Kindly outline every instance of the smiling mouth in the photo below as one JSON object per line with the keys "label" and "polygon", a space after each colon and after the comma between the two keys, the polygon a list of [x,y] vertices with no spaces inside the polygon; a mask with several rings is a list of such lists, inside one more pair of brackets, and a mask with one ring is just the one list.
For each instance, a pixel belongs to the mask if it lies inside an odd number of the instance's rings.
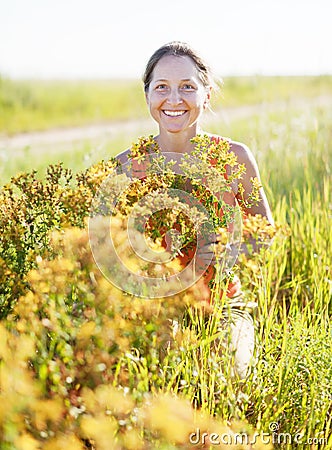
{"label": "smiling mouth", "polygon": [[183,115],[187,112],[186,110],[178,111],[163,110],[163,113],[168,116],[171,117],[178,117]]}

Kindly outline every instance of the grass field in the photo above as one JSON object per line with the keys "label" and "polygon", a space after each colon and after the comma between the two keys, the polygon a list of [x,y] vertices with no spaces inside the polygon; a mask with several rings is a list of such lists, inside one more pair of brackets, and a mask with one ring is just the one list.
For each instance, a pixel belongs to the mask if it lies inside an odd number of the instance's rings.
{"label": "grass field", "polygon": [[[52,127],[65,127],[110,120],[141,118],[148,116],[145,105],[143,90],[140,82],[136,81],[107,80],[103,81],[15,81],[0,77],[0,133],[10,134],[35,130],[42,130]],[[304,96],[308,98],[331,93],[331,76],[311,77],[258,77],[226,78],[220,85],[220,89],[214,99],[213,108],[217,110],[221,104],[226,107],[288,99]]]}
{"label": "grass field", "polygon": [[[283,108],[267,109],[222,125],[216,117],[210,122],[208,129],[247,143],[256,156],[275,220],[280,229],[268,251],[238,265],[247,299],[259,302],[255,315],[257,364],[244,384],[228,379],[225,361],[212,351],[209,327],[199,315],[191,319],[199,333],[193,337],[193,327],[184,322],[182,341],[163,359],[158,357],[160,318],[134,314],[135,303],[121,305],[111,314],[106,303],[92,304],[88,289],[90,281],[95,296],[91,266],[89,284],[81,273],[78,291],[87,302],[81,318],[63,306],[63,296],[48,293],[47,282],[52,284],[52,268],[47,266],[40,274],[40,280],[35,274],[36,293],[21,301],[27,311],[33,301],[49,301],[49,315],[47,317],[53,324],[46,335],[43,330],[51,326],[44,318],[37,320],[38,310],[18,322],[21,328],[14,330],[15,340],[20,334],[36,340],[39,334],[46,340],[36,345],[43,352],[34,362],[37,376],[32,380],[22,368],[25,356],[19,353],[17,366],[10,359],[0,342],[0,402],[8,401],[8,412],[0,411],[0,441],[2,450],[84,448],[78,439],[79,432],[94,437],[95,449],[160,449],[195,448],[188,440],[189,431],[196,432],[189,407],[181,401],[188,401],[199,406],[201,411],[212,421],[207,431],[218,433],[222,420],[232,421],[234,431],[260,434],[261,441],[254,446],[233,446],[220,443],[211,448],[332,449],[332,330],[330,322],[332,310],[332,107],[314,104],[313,99],[331,93],[331,78],[261,78],[225,80],[224,103],[233,106],[287,100]],[[109,88],[106,82],[98,88],[87,83],[83,97],[90,106],[82,108],[90,111],[88,115],[77,113],[77,121],[70,121],[71,109],[65,109],[62,120],[46,115],[45,123],[36,121],[43,114],[35,103],[36,114],[28,112],[21,125],[14,125],[20,107],[13,107],[12,115],[2,117],[2,130],[12,133],[18,129],[43,128],[53,124],[70,125],[101,118],[100,112],[91,115],[99,103],[102,111],[105,103],[102,93],[100,97],[91,94]],[[105,158],[114,148],[126,148],[126,135],[104,145],[99,154],[96,149],[82,146],[60,158],[76,172],[88,166],[100,156]],[[33,98],[48,96],[48,105],[76,90],[80,99],[81,86],[66,84],[62,94],[58,96],[47,84],[22,84],[18,91]],[[111,358],[105,344],[107,335],[114,329],[121,336],[121,344],[125,349],[117,359]],[[102,410],[108,405],[101,399],[107,384],[121,390],[111,393],[125,407],[110,408],[108,423]],[[97,375],[80,366],[73,356],[103,368],[105,376],[98,382]],[[78,269],[69,267],[84,267],[85,259],[80,259],[81,249],[73,256],[75,264],[71,266],[66,258],[62,264],[67,264],[71,284]],[[86,384],[80,404],[68,386],[76,376],[80,385]],[[46,414],[48,401],[61,410],[75,411],[60,419],[61,414]],[[123,117],[138,117],[145,102],[137,100],[137,109],[123,110]],[[125,348],[128,339],[131,343],[144,339],[142,353]],[[12,387],[7,374],[15,370],[22,387]],[[151,416],[140,423],[138,411],[151,406]],[[6,165],[11,174],[20,166],[10,155],[12,166]],[[118,117],[119,108],[103,115],[103,119]],[[118,104],[127,105],[127,97],[122,101],[122,90],[117,88]],[[41,156],[38,163],[41,170],[50,160]],[[5,327],[13,327],[13,318],[2,319]],[[33,398],[35,411],[31,413],[26,399]],[[59,273],[53,284],[66,286]],[[78,351],[73,343],[81,330]],[[17,86],[8,81],[15,99]],[[130,95],[137,99],[135,85]],[[196,448],[210,448],[200,442]],[[22,341],[12,344],[12,352]],[[129,331],[123,334],[116,327]],[[56,85],[62,93],[62,83]],[[29,328],[29,319],[35,328]],[[130,341],[133,332],[136,340]]]}

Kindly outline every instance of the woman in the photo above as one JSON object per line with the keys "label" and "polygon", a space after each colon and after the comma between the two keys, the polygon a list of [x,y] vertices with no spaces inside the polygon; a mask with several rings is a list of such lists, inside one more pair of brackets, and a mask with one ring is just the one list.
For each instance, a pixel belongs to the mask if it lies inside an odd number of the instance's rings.
{"label": "woman", "polygon": [[[159,127],[159,133],[154,139],[162,152],[169,152],[181,154],[190,153],[195,149],[191,139],[198,135],[207,134],[200,127],[200,120],[203,113],[209,106],[213,82],[210,69],[191,47],[184,43],[178,42],[172,42],[161,47],[153,54],[148,62],[143,78],[146,100],[152,117],[157,123]],[[245,378],[253,355],[254,347],[254,328],[252,319],[241,296],[241,291],[239,283],[234,283],[228,294],[231,314],[227,315],[227,320],[230,325],[230,344],[234,351],[235,365],[235,370],[240,378]],[[229,140],[230,150],[236,155],[238,164],[245,164],[246,172],[241,180],[244,190],[241,194],[235,181],[232,187],[234,198],[242,201],[248,199],[252,190],[252,184],[250,180],[255,177],[259,180],[259,172],[255,159],[246,145]],[[273,221],[270,209],[263,188],[259,188],[260,199],[256,204],[244,209],[244,213],[253,215],[260,214],[273,226]],[[126,162],[129,150],[117,156],[122,163]],[[223,139],[219,136],[208,135],[214,140]],[[254,248],[258,245],[255,241]]]}

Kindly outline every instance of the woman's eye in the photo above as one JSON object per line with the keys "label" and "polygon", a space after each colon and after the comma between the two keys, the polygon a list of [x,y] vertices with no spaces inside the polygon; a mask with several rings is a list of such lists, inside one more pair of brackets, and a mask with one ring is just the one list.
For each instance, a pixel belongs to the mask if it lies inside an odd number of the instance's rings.
{"label": "woman's eye", "polygon": [[183,84],[183,89],[186,90],[194,90],[195,88],[193,85],[189,84],[185,84],[184,86]]}
{"label": "woman's eye", "polygon": [[159,84],[161,85],[157,85],[155,89],[158,90],[164,90],[168,87],[164,84]]}

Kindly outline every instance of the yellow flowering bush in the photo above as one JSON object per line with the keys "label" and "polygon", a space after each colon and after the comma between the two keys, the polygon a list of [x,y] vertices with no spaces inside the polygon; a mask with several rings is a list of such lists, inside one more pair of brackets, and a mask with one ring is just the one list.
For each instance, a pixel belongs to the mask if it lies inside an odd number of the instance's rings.
{"label": "yellow flowering bush", "polygon": [[[179,261],[175,258],[159,264],[134,258],[126,242],[128,219],[141,199],[161,188],[185,190],[186,179],[190,178],[193,196],[204,203],[213,218],[213,231],[223,230],[228,224],[233,212],[230,207],[221,218],[217,213],[225,204],[213,195],[220,184],[213,175],[209,180],[208,164],[212,157],[218,170],[227,164],[235,168],[223,188],[227,191],[233,178],[242,176],[243,168],[237,166],[225,143],[210,145],[205,137],[196,140],[196,157],[203,165],[194,166],[184,159],[180,174],[174,173],[172,161],[165,161],[157,151],[153,158],[151,170],[142,180],[126,178],[115,160],[100,163],[74,177],[71,172],[60,165],[50,166],[43,181],[36,179],[36,173],[17,175],[0,193],[0,221],[3,232],[0,237],[1,324],[0,329],[0,405],[0,446],[5,450],[64,449],[123,449],[190,448],[189,436],[198,429],[203,433],[234,433],[243,426],[249,436],[252,432],[244,423],[226,423],[209,415],[207,404],[217,403],[221,390],[216,386],[225,386],[225,375],[220,370],[215,373],[216,392],[207,392],[204,383],[197,382],[219,366],[224,356],[210,351],[210,344],[216,333],[213,323],[209,334],[201,339],[206,310],[214,307],[201,302],[204,285],[202,278],[194,285],[169,297],[160,289],[159,298],[143,299],[127,293],[110,283],[98,268],[91,250],[88,229],[88,215],[106,203],[106,215],[113,213],[113,231],[118,246],[123,249],[122,262],[142,277],[167,277],[179,271]],[[183,247],[193,242],[194,224],[188,220],[186,211],[176,197],[171,197],[172,205],[179,206],[152,215],[145,230],[152,250],[160,249],[164,230],[179,222],[181,235],[180,243]],[[144,164],[144,154],[155,143],[148,137],[132,147],[131,159]],[[175,335],[173,326],[187,314],[198,319],[195,327],[185,326]],[[101,186],[106,182],[115,189],[108,192],[107,201],[99,196]],[[250,448],[250,445],[224,445],[219,443],[218,448]],[[205,348],[209,352],[208,369],[201,357]],[[198,448],[209,448],[210,443],[206,440],[194,445]],[[139,206],[139,215],[149,209],[149,203]],[[191,367],[185,365],[189,355],[193,356]],[[211,189],[203,189],[203,177]],[[175,257],[182,248],[176,246]],[[156,177],[156,164],[161,175]],[[160,233],[154,234],[156,223]],[[200,210],[193,216],[200,219]],[[253,189],[252,202],[257,193]]]}
{"label": "yellow flowering bush", "polygon": [[1,339],[0,350],[0,402],[7,407],[0,412],[0,437],[6,448],[47,448],[54,450],[64,445],[73,448],[117,449],[150,448],[167,443],[175,448],[188,448],[188,435],[198,427],[202,430],[210,429],[214,432],[231,430],[226,424],[201,413],[197,415],[188,401],[165,394],[176,381],[176,369],[184,346],[197,345],[197,336],[185,334],[177,341],[172,338],[171,321],[180,317],[189,305],[196,310],[200,304],[196,288],[167,299],[144,300],[127,295],[115,287],[104,278],[96,266],[89,248],[87,230],[69,227],[66,231],[52,233],[51,248],[58,255],[50,259],[38,257],[36,268],[27,273],[29,291],[17,301],[12,312],[0,328]]}
{"label": "yellow flowering bush", "polygon": [[2,232],[0,236],[0,317],[5,317],[11,310],[19,295],[24,292],[27,287],[26,275],[29,270],[36,266],[36,258],[50,250],[50,232],[55,229],[62,229],[69,226],[85,227],[85,219],[89,213],[93,196],[101,182],[116,166],[115,161],[101,162],[74,177],[69,169],[63,168],[61,164],[49,166],[44,180],[38,180],[35,172],[19,174],[0,190],[0,223]]}
{"label": "yellow flowering bush", "polygon": [[[212,142],[207,136],[195,137],[194,165],[192,159],[184,157],[178,169],[173,160],[165,160],[152,137],[140,139],[137,144],[133,144],[128,160],[131,164],[149,162],[144,179],[133,176],[122,175],[118,169],[119,162],[115,160],[102,161],[74,177],[70,170],[63,168],[61,164],[48,167],[44,181],[37,179],[36,172],[16,175],[0,192],[0,223],[2,231],[0,238],[0,317],[5,317],[11,310],[19,295],[28,288],[26,277],[27,272],[36,266],[36,257],[50,250],[49,231],[70,226],[85,227],[85,219],[100,200],[98,193],[106,180],[109,198],[106,207],[106,212],[123,216],[131,215],[135,206],[135,214],[142,214],[152,205],[147,202],[142,207],[139,202],[143,198],[149,198],[149,194],[161,198],[160,189],[166,189],[164,209],[152,214],[146,226],[145,231],[154,243],[160,244],[165,234],[177,224],[176,236],[179,241],[173,250],[173,256],[184,249],[196,244],[194,237],[199,229],[209,233],[223,229],[232,221],[235,209],[216,196],[217,192],[230,192],[232,180],[242,177],[244,167],[237,164],[233,153],[229,151],[229,144],[226,140],[219,143]],[[188,207],[182,199],[170,194],[170,192],[185,192],[189,179],[192,199],[197,199],[196,203]],[[259,186],[254,185],[249,201],[256,201]],[[224,173],[226,165],[231,168],[231,174],[226,177],[219,175]],[[188,220],[188,213],[194,211],[194,220]],[[203,205],[203,213],[196,205]],[[114,199],[118,202],[114,210]]]}

